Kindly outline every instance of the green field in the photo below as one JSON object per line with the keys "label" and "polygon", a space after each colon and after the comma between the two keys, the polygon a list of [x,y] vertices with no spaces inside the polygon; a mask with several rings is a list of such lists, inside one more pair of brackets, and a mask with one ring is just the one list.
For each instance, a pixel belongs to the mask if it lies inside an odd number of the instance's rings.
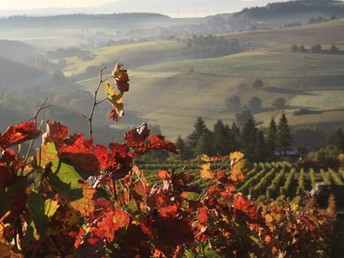
{"label": "green field", "polygon": [[[234,120],[235,114],[228,112],[224,104],[225,99],[235,94],[240,96],[244,106],[254,95],[262,99],[262,111],[254,115],[258,121],[265,127],[272,117],[279,116],[280,111],[271,109],[272,102],[279,97],[285,98],[287,102],[285,110],[292,125],[301,125],[324,126],[335,123],[342,126],[344,122],[343,112],[340,111],[294,117],[293,112],[301,108],[318,110],[339,109],[344,108],[343,99],[344,73],[344,54],[334,54],[293,53],[290,49],[292,44],[304,44],[306,48],[319,43],[325,49],[334,44],[344,51],[344,20],[338,20],[325,23],[282,29],[232,33],[222,36],[238,38],[241,44],[250,43],[253,47],[242,53],[215,58],[195,59],[183,54],[184,44],[175,40],[146,42],[113,47],[98,48],[91,51],[96,58],[85,62],[76,57],[67,59],[68,64],[64,72],[68,75],[81,75],[85,78],[76,83],[83,89],[94,91],[99,79],[96,74],[84,74],[88,67],[111,63],[120,61],[126,64],[129,70],[131,84],[130,90],[125,97],[125,110],[132,112],[137,112],[138,119],[134,121],[128,117],[128,122],[124,116],[121,127],[130,127],[145,121],[160,126],[164,135],[173,140],[179,135],[186,136],[192,129],[192,125],[198,116],[202,116],[210,128],[219,118],[228,124]],[[254,80],[260,78],[264,83],[264,87],[260,89],[253,89],[251,85]]]}

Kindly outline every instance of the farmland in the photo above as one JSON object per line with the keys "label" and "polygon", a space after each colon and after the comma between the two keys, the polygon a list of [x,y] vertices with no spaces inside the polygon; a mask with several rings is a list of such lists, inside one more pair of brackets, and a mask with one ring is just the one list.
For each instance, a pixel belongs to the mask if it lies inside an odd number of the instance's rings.
{"label": "farmland", "polygon": [[[92,67],[97,64],[111,64],[117,60],[125,62],[128,66],[132,88],[126,99],[128,111],[140,110],[138,117],[143,121],[147,121],[152,124],[159,124],[164,134],[171,139],[175,139],[179,135],[185,136],[190,130],[194,120],[201,115],[209,125],[214,124],[218,118],[230,124],[234,119],[234,114],[225,109],[224,100],[233,95],[241,96],[243,104],[247,103],[254,95],[262,99],[262,110],[254,115],[258,121],[265,127],[270,119],[279,115],[280,111],[271,109],[272,102],[279,97],[286,98],[286,106],[284,110],[290,118],[291,125],[304,126],[312,126],[326,128],[334,124],[343,125],[343,111],[329,112],[325,114],[315,114],[302,117],[294,117],[293,112],[299,109],[326,110],[336,108],[343,108],[341,100],[342,96],[344,59],[342,54],[335,54],[293,53],[290,49],[292,44],[304,45],[307,49],[317,43],[322,44],[324,49],[334,44],[340,49],[344,48],[343,41],[344,20],[337,20],[324,23],[272,30],[260,30],[248,32],[238,32],[221,35],[227,38],[237,38],[241,44],[250,44],[252,47],[240,53],[221,57],[196,59],[184,54],[185,47],[182,43],[175,40],[146,42],[114,47],[97,48],[91,51],[95,56],[94,60],[83,62],[76,57],[67,58],[68,64],[64,70],[65,74],[82,77],[77,83],[81,89],[93,91],[94,87],[97,83],[96,71],[85,73],[88,67]],[[252,82],[259,77],[264,83],[264,87],[260,89],[252,89]],[[121,127],[131,127],[135,125],[127,121],[123,119]]]}

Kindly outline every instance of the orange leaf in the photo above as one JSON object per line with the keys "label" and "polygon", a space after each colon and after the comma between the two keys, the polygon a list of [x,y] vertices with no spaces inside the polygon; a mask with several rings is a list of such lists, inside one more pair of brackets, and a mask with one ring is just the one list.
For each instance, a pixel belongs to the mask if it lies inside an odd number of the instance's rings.
{"label": "orange leaf", "polygon": [[214,174],[211,170],[210,167],[211,167],[210,163],[205,163],[207,164],[202,164],[200,167],[201,171],[200,169],[200,177],[204,179],[210,179],[214,178]]}
{"label": "orange leaf", "polygon": [[161,170],[159,170],[157,175],[159,179],[164,180],[170,180],[171,178],[171,176],[167,170],[159,169]]}

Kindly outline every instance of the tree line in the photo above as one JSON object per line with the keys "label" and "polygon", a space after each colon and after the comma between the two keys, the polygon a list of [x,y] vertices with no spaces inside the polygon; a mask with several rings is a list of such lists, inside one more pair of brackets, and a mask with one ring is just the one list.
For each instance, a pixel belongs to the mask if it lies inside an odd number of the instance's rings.
{"label": "tree line", "polygon": [[267,133],[257,128],[256,124],[252,116],[247,119],[245,123],[241,121],[233,122],[231,126],[225,124],[220,119],[215,123],[212,130],[208,129],[202,117],[198,117],[194,124],[194,130],[186,138],[178,137],[175,145],[179,152],[179,159],[184,160],[190,159],[205,154],[212,156],[217,155],[226,155],[234,151],[242,151],[250,161],[260,161],[274,158],[276,150],[283,154],[291,147],[292,141],[291,133],[286,115],[283,113],[277,124],[272,117]]}

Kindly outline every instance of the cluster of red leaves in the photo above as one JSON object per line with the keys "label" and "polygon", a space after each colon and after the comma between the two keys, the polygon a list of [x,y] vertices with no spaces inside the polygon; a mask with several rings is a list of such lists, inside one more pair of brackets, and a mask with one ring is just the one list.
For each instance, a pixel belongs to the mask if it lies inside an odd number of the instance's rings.
{"label": "cluster of red leaves", "polygon": [[[171,173],[166,170],[157,170],[157,176],[162,182],[152,185],[146,180],[142,171],[134,165],[136,155],[159,149],[176,152],[175,146],[161,136],[149,136],[149,130],[146,124],[132,130],[125,135],[125,143],[110,143],[108,147],[93,144],[93,139],[86,139],[80,134],[70,135],[66,126],[48,121],[41,147],[36,158],[32,158],[27,164],[9,147],[36,137],[39,132],[33,124],[27,123],[12,127],[0,138],[1,147],[3,151],[0,160],[0,253],[6,256],[33,257],[53,256],[100,257],[109,256],[116,257],[125,254],[129,257],[193,257],[200,255],[207,257],[276,257],[280,255],[291,257],[315,257],[327,248],[325,241],[332,229],[333,217],[309,204],[305,207],[300,203],[290,203],[283,200],[279,200],[267,206],[258,206],[236,190],[237,183],[244,180],[243,168],[245,161],[242,153],[236,152],[223,160],[223,166],[228,166],[217,170],[212,170],[212,163],[216,158],[205,158],[206,163],[200,166],[200,176],[206,182],[203,188],[193,182],[193,177],[186,172],[180,173]],[[85,182],[88,176],[95,176],[99,181],[95,188]],[[38,183],[31,183],[38,178]],[[69,180],[69,174],[74,176]],[[36,175],[32,179],[29,175]]]}
{"label": "cluster of red leaves", "polygon": [[127,92],[129,89],[129,77],[127,71],[127,70],[121,68],[125,65],[118,63],[117,63],[114,68],[113,72],[112,73],[112,78],[114,79],[115,83],[117,86],[118,91],[115,90],[114,86],[112,86],[108,81],[106,86],[104,87],[104,91],[107,96],[107,98],[111,104],[112,104],[113,108],[108,115],[108,117],[112,119],[116,122],[118,122],[124,114],[124,105],[123,100],[124,96],[124,92]]}

